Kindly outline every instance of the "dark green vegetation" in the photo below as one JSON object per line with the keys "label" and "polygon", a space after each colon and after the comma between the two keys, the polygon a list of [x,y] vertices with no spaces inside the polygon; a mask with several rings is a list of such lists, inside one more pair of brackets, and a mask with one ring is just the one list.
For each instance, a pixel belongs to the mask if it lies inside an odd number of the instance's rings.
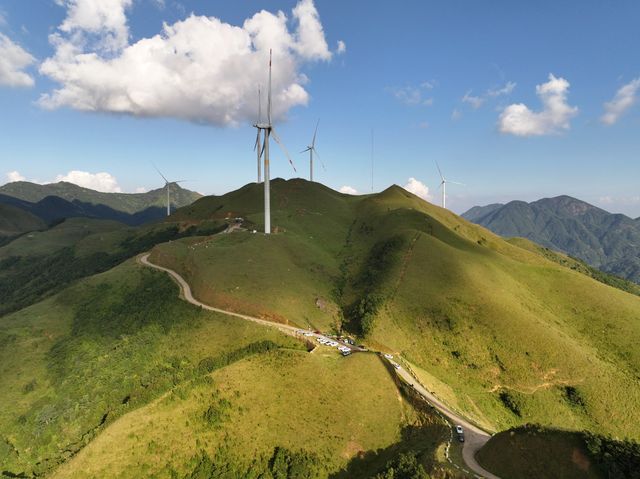
{"label": "dark green vegetation", "polygon": [[149,249],[159,243],[194,235],[215,234],[227,226],[223,223],[209,222],[186,227],[173,223],[164,223],[139,229],[126,228],[122,225],[117,223],[83,219],[70,219],[43,233],[20,238],[0,249],[0,316],[25,307],[61,290],[74,281],[110,269],[125,260]]}
{"label": "dark green vegetation", "polygon": [[[276,234],[267,237],[240,232],[202,240],[194,238],[156,246],[150,259],[177,270],[191,285],[195,296],[206,303],[314,329],[345,331],[365,338],[367,344],[399,353],[410,362],[425,384],[443,399],[491,431],[531,422],[640,439],[640,387],[640,300],[633,285],[596,272],[576,261],[519,241],[511,243],[436,206],[427,203],[395,186],[375,195],[351,197],[302,180],[272,182],[272,212]],[[241,216],[260,229],[262,221],[262,186],[252,184],[224,196],[203,198],[176,213],[177,220],[192,222]]]}
{"label": "dark green vegetation", "polygon": [[119,417],[151,401],[181,384],[198,383],[213,371],[255,354],[261,354],[281,347],[302,348],[301,344],[264,328],[248,328],[244,322],[232,321],[198,309],[178,299],[176,285],[165,275],[127,263],[101,276],[93,278],[46,301],[4,318],[0,330],[0,378],[3,386],[0,392],[0,400],[5,406],[0,413],[0,470],[30,475],[48,472],[74,455]]}
{"label": "dark green vegetation", "polygon": [[514,201],[504,205],[496,204],[483,207],[474,207],[462,216],[467,219],[488,228],[499,235],[507,237],[522,237],[546,247],[561,251],[584,261],[590,265],[601,270],[635,282],[640,282],[640,222],[620,214],[612,214],[579,200],[566,196],[543,199],[530,203]]}
{"label": "dark green vegetation", "polygon": [[38,217],[26,211],[11,205],[0,204],[0,246],[10,242],[14,238],[28,232],[47,228],[46,224]]}
{"label": "dark green vegetation", "polygon": [[[124,193],[104,193],[81,187],[71,183],[63,182],[41,185],[28,182],[12,182],[0,187],[0,203],[12,205],[30,212],[47,223],[70,217],[88,217],[118,221],[131,225],[138,225],[163,218],[166,214],[166,189],[162,188],[143,193],[128,194]],[[182,188],[176,184],[170,184],[172,210],[190,204],[202,195]]]}
{"label": "dark green vegetation", "polygon": [[535,425],[527,425],[502,432],[494,436],[477,455],[477,459],[484,467],[502,477],[514,479],[545,478],[553,479],[557,478],[576,479],[600,478],[605,479],[640,479],[640,444],[630,441],[620,441],[597,434],[548,429]]}

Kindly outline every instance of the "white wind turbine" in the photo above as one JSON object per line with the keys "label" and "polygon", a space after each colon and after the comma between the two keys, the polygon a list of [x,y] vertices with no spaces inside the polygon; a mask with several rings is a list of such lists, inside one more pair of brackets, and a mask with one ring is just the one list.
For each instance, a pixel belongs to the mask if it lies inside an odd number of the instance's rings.
{"label": "white wind turbine", "polygon": [[437,162],[436,160],[436,165],[441,178],[441,182],[439,186],[440,187],[442,188],[442,208],[446,208],[446,187],[447,183],[455,184],[458,185],[465,186],[463,183],[447,180],[443,175]]}
{"label": "white wind turbine", "polygon": [[[306,149],[301,152],[302,153],[309,151],[310,157],[310,181],[313,181],[313,162],[314,154],[320,158],[315,147],[317,132],[319,124],[319,118],[316,125],[316,126],[311,144]],[[321,159],[322,167],[326,170],[324,164]]]}
{"label": "white wind turbine", "polygon": [[270,175],[269,152],[269,140],[272,135],[274,139],[282,149],[293,169],[297,171],[288,152],[277,135],[272,124],[271,111],[272,102],[271,101],[271,81],[272,53],[270,49],[268,90],[267,119],[266,123],[257,122],[254,126],[260,133],[261,129],[264,133],[263,147],[261,153],[264,154],[264,192],[265,214],[265,234],[271,234],[270,196]]}
{"label": "white wind turbine", "polygon": [[258,88],[258,112],[257,121],[254,126],[257,130],[256,143],[255,141],[254,149],[257,153],[257,183],[261,183],[261,163],[262,149],[260,144],[262,127],[260,127],[262,119],[261,118],[261,91],[259,86]]}
{"label": "white wind turbine", "polygon": [[170,207],[170,185],[172,184],[176,184],[176,185],[183,182],[187,180],[179,180],[170,182],[161,172],[154,164],[154,167],[163,179],[165,181],[165,185],[167,197],[167,216],[170,216],[171,212]]}

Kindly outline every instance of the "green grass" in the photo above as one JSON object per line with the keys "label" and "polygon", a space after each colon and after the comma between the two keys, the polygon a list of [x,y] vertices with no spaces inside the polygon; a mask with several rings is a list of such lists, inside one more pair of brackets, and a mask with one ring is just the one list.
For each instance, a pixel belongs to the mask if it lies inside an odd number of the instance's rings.
{"label": "green grass", "polygon": [[42,229],[46,227],[45,223],[39,218],[30,213],[19,208],[10,205],[0,204],[0,240],[3,240],[3,237],[13,237],[31,231]]}
{"label": "green grass", "polygon": [[[358,354],[346,359],[334,354],[278,351],[252,357],[215,372],[203,380],[184,384],[146,406],[119,419],[67,464],[57,471],[56,477],[169,477],[172,470],[180,478],[194,469],[194,452],[201,451],[217,460],[218,465],[245,471],[253,465],[262,467],[277,447],[314,456],[321,466],[320,478],[349,467],[350,460],[368,451],[383,450],[403,441],[403,429],[422,418],[422,440],[427,441],[431,454],[446,435],[446,428],[434,419],[419,415],[398,393],[393,380],[378,358],[373,355]],[[366,460],[360,467],[370,465]]]}
{"label": "green grass", "polygon": [[[346,328],[355,333],[369,333],[365,339],[371,345],[400,353],[432,379],[426,385],[447,390],[448,400],[464,413],[494,431],[533,421],[556,427],[587,430],[640,439],[640,389],[636,386],[640,368],[640,298],[601,283],[573,265],[551,260],[541,251],[510,243],[489,232],[394,186],[377,195],[350,197],[302,180],[274,181],[273,185],[273,223],[278,233],[270,236],[242,232],[205,241],[189,239],[156,246],[151,259],[178,270],[191,284],[195,295],[206,303],[282,321],[326,330]],[[179,212],[183,221],[243,215],[261,229],[261,187],[249,185],[223,197],[206,197]],[[579,407],[566,396],[566,387],[574,388],[581,401]],[[393,240],[397,247],[382,254],[384,244]]]}
{"label": "green grass", "polygon": [[153,400],[182,382],[200,377],[213,367],[219,367],[264,349],[263,344],[270,344],[274,347],[303,348],[300,343],[268,328],[200,310],[178,299],[176,286],[165,274],[144,269],[132,262],[126,263],[31,307],[5,317],[0,326],[0,403],[13,406],[0,409],[0,436],[4,454],[0,454],[0,469],[20,473],[40,473],[50,471],[88,443],[106,426],[122,415]]}

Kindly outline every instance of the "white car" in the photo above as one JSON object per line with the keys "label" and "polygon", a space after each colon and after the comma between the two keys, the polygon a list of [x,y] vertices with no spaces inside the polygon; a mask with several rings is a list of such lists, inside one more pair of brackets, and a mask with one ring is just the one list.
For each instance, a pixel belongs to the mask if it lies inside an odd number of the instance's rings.
{"label": "white car", "polygon": [[455,430],[456,428],[456,433],[460,435],[464,434],[464,430],[463,430],[462,426],[458,425],[456,425]]}
{"label": "white car", "polygon": [[384,355],[385,358],[390,360],[393,359],[393,355],[387,353],[385,354]]}
{"label": "white car", "polygon": [[314,333],[310,332],[306,332],[305,331],[304,336],[309,337],[314,336]]}

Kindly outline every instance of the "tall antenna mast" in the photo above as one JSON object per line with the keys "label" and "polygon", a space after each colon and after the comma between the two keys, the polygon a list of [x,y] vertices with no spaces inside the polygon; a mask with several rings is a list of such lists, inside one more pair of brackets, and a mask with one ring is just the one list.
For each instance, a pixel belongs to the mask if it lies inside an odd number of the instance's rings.
{"label": "tall antenna mast", "polygon": [[372,127],[371,132],[371,190],[373,193],[373,189],[374,169],[374,131]]}

